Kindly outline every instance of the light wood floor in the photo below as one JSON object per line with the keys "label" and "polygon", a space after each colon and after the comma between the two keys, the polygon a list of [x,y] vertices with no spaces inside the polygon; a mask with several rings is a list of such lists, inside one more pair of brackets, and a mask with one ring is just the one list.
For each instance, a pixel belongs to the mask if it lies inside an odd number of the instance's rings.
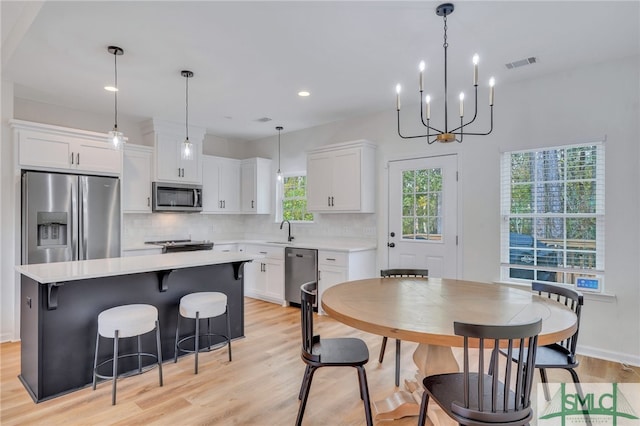
{"label": "light wood floor", "polygon": [[[168,361],[164,366],[164,387],[159,388],[157,370],[120,380],[118,384],[118,404],[111,407],[110,383],[102,383],[95,392],[90,387],[35,405],[17,378],[20,371],[20,343],[7,343],[0,345],[1,376],[0,421],[1,425],[133,425],[140,424],[181,425],[294,425],[299,402],[297,398],[304,367],[300,357],[300,341],[299,310],[246,298],[245,338],[233,342],[233,361],[228,363],[226,349],[200,355],[200,374],[193,375],[193,356],[182,357],[177,364]],[[359,397],[356,370],[351,368],[326,368],[318,370],[314,378],[305,415],[304,425],[364,425],[363,405]],[[394,345],[390,340],[383,365],[376,361],[382,339],[353,329],[322,315],[316,321],[316,332],[326,337],[353,336],[362,338],[369,345],[370,355],[367,371],[372,401],[384,398],[394,392]],[[583,382],[640,382],[639,369],[625,369],[620,364],[583,357],[578,372]],[[411,376],[415,370],[410,356],[417,345],[403,341],[403,378]],[[379,425],[416,425],[417,418],[409,417],[400,420],[375,422]],[[550,381],[570,381],[569,373],[552,371]]]}

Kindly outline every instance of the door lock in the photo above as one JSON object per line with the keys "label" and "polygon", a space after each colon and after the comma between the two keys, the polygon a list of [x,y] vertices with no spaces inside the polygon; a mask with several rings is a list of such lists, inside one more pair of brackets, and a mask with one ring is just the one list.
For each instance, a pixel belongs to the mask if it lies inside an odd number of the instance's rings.
{"label": "door lock", "polygon": [[391,232],[390,235],[391,237],[395,237],[395,232]]}
{"label": "door lock", "polygon": [[395,247],[395,243],[391,242],[392,243],[388,243],[387,246],[391,248],[394,248]]}

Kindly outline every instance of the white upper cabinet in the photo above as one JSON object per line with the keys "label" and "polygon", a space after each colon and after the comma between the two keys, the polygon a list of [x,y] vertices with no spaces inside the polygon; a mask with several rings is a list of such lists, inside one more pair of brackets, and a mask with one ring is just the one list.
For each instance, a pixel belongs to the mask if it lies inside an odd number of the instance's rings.
{"label": "white upper cabinet", "polygon": [[240,199],[241,181],[240,160],[206,155],[203,155],[202,159],[203,213],[236,213],[240,212]]}
{"label": "white upper cabinet", "polygon": [[271,214],[271,182],[275,179],[275,175],[271,176],[271,160],[263,158],[252,158],[241,161],[241,181],[242,185],[241,192],[241,209],[243,213],[267,214]]}
{"label": "white upper cabinet", "polygon": [[309,152],[307,156],[307,207],[309,211],[328,213],[347,213],[352,212],[373,213],[375,209],[375,186],[376,182],[375,167],[376,146],[368,141],[361,140],[345,143],[325,146]]}
{"label": "white upper cabinet", "polygon": [[122,199],[123,212],[128,213],[151,213],[152,209],[151,204],[153,149],[149,147],[138,145],[126,144],[124,149],[123,168]]}
{"label": "white upper cabinet", "polygon": [[152,119],[143,125],[143,134],[149,144],[155,147],[154,177],[156,181],[202,184],[202,146],[206,129],[189,126],[189,139],[193,146],[193,160],[182,160],[182,143],[186,137],[184,125]]}
{"label": "white upper cabinet", "polygon": [[56,170],[68,172],[83,172],[112,175],[120,175],[122,171],[122,151],[114,149],[107,139],[106,134],[15,120],[10,122],[13,128],[18,151],[18,162],[21,167],[26,167],[47,170]]}

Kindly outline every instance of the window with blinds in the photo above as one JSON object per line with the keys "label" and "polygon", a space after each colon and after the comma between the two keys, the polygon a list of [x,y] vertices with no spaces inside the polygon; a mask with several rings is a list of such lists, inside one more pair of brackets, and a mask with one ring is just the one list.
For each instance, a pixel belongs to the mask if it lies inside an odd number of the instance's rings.
{"label": "window with blinds", "polygon": [[604,222],[605,214],[604,191],[604,146],[602,142],[588,144],[565,146],[535,150],[504,153],[502,159],[501,184],[501,279],[507,281],[532,280],[575,285],[578,278],[596,278],[603,286],[604,270]]}

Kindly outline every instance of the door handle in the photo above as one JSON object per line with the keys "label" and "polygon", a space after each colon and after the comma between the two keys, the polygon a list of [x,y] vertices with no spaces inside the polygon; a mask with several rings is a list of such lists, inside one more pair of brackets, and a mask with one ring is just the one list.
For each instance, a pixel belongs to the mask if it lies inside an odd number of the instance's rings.
{"label": "door handle", "polygon": [[253,199],[251,202],[251,207],[253,210],[255,202]]}
{"label": "door handle", "polygon": [[74,165],[74,154],[72,151],[71,156],[71,164]]}
{"label": "door handle", "polygon": [[79,159],[79,153],[77,153],[76,156],[76,163],[78,166],[80,162]]}
{"label": "door handle", "polygon": [[391,232],[390,235],[391,237],[395,237],[395,232]]}
{"label": "door handle", "polygon": [[388,243],[387,246],[391,248],[394,248],[395,247],[395,243],[391,242],[392,243]]}
{"label": "door handle", "polygon": [[330,208],[331,204],[331,198],[332,197],[328,196],[328,205]]}
{"label": "door handle", "polygon": [[147,206],[150,207],[150,197],[147,197]]}
{"label": "door handle", "polygon": [[331,205],[333,208],[334,204],[334,198],[335,197],[331,196]]}

